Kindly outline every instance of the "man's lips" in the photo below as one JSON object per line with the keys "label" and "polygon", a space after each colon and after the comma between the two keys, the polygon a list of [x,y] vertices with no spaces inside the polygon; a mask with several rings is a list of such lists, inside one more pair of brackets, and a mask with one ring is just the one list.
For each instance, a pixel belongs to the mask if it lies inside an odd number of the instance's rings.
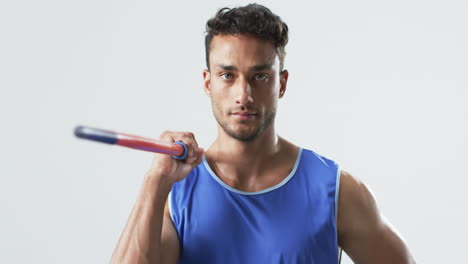
{"label": "man's lips", "polygon": [[234,115],[256,115],[256,114],[255,112],[245,111],[241,111],[232,113]]}
{"label": "man's lips", "polygon": [[254,112],[244,111],[238,111],[240,112],[236,112],[232,113],[232,115],[242,120],[252,119],[258,114]]}

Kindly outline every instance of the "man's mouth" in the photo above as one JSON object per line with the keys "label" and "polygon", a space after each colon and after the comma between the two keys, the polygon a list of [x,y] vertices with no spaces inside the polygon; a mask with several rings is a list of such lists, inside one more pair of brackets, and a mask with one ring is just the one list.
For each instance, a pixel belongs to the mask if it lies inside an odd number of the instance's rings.
{"label": "man's mouth", "polygon": [[239,111],[231,114],[232,115],[237,118],[241,120],[245,120],[254,119],[257,115],[257,113],[249,111]]}

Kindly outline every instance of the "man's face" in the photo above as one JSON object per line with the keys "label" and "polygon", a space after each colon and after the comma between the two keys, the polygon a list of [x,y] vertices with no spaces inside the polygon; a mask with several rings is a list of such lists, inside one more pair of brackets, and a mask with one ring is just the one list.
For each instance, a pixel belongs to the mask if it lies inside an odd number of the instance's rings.
{"label": "man's face", "polygon": [[278,98],[282,97],[285,91],[288,75],[286,71],[280,73],[278,56],[274,47],[271,43],[246,35],[217,35],[212,38],[209,57],[210,71],[204,70],[204,90],[211,99],[214,115],[220,127],[230,136],[241,141],[250,141],[255,139],[259,136],[274,123]]}

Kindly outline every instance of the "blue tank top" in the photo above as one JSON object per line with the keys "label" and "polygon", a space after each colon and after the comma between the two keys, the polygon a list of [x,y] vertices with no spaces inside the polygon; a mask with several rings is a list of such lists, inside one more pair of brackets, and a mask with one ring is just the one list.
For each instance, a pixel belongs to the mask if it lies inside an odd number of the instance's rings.
{"label": "blue tank top", "polygon": [[339,255],[336,221],[340,169],[336,163],[309,150],[300,149],[293,170],[282,182],[270,188],[256,192],[245,192],[232,188],[216,176],[205,159],[183,180],[174,184],[169,197],[169,206],[173,223],[178,233],[181,249],[180,263],[221,263],[225,264],[236,263],[267,263],[271,264],[282,263],[310,263],[321,264],[338,263]]}

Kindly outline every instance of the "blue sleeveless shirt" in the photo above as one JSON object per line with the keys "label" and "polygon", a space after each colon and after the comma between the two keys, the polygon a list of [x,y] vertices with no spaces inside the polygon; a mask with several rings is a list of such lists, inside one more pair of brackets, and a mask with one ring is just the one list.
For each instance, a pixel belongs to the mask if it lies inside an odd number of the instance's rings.
{"label": "blue sleeveless shirt", "polygon": [[339,255],[336,221],[340,169],[336,163],[309,150],[300,149],[296,162],[292,171],[282,182],[270,188],[256,192],[244,192],[231,187],[218,178],[210,168],[205,158],[185,179],[173,185],[169,198],[169,206],[173,223],[177,231],[181,247],[180,263],[221,263],[225,264],[236,263],[267,263],[271,264],[282,263],[312,263],[319,264],[338,263]]}

